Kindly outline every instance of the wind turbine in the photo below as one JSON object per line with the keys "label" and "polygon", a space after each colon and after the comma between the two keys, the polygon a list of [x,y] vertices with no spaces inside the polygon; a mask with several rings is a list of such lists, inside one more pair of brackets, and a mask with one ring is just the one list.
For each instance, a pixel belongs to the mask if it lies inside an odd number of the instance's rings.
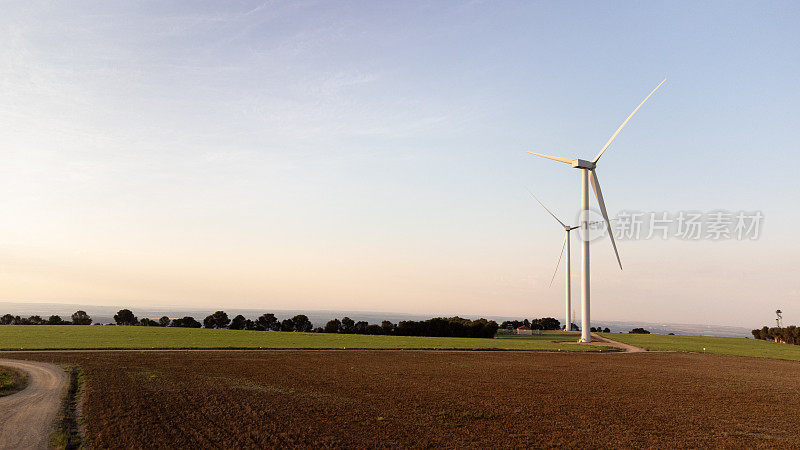
{"label": "wind turbine", "polygon": [[571,301],[570,244],[570,232],[579,226],[571,226],[567,225],[563,222],[551,211],[529,190],[529,194],[565,229],[564,242],[561,251],[550,285],[551,287],[557,273],[560,262],[566,249],[565,270],[565,316],[566,320],[565,331],[571,331],[571,322],[570,317],[571,305]]}
{"label": "wind turbine", "polygon": [[596,173],[596,166],[598,161],[627,123],[640,108],[660,87],[666,81],[666,77],[645,98],[624,121],[605,144],[595,158],[591,161],[551,156],[528,151],[528,153],[571,165],[574,168],[581,169],[581,205],[580,228],[582,232],[581,255],[581,308],[582,312],[581,325],[581,342],[591,342],[590,327],[590,276],[589,239],[588,235],[589,229],[589,198],[588,187],[590,179],[601,213],[606,224],[607,231],[621,271],[622,266],[611,228],[598,179]]}

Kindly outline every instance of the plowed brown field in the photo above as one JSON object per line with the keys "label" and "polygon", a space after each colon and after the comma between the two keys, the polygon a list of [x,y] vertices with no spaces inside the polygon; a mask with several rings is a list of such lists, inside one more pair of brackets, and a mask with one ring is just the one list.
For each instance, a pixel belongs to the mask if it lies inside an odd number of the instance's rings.
{"label": "plowed brown field", "polygon": [[223,352],[163,352],[15,353],[10,356],[81,364],[87,377],[85,414],[88,439],[96,447],[192,447],[355,446],[359,447],[566,446],[586,445],[596,447],[643,446],[662,447],[741,446],[799,447],[800,443],[800,415],[793,410],[800,401],[800,362],[680,353],[582,354],[487,352],[375,351],[227,351]]}

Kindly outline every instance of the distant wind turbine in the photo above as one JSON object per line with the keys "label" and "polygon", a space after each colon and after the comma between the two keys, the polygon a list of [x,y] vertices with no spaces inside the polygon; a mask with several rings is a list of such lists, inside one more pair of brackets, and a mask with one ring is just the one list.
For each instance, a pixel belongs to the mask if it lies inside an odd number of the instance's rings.
{"label": "distant wind turbine", "polygon": [[554,273],[550,283],[551,287],[557,273],[560,262],[566,249],[565,270],[565,318],[566,320],[565,331],[571,331],[571,322],[570,318],[571,304],[571,292],[570,237],[570,232],[579,226],[571,226],[567,225],[563,222],[551,211],[528,189],[529,194],[565,229],[564,240]]}
{"label": "distant wind turbine", "polygon": [[[566,251],[565,268],[565,316],[566,320],[565,331],[571,331],[571,322],[570,318],[571,308],[571,249],[570,231],[580,228],[577,226],[571,226],[567,225],[563,222],[539,200],[539,198],[528,189],[529,194],[565,229],[565,235],[560,254],[550,284],[551,287],[557,273],[560,262]],[[599,224],[601,222],[590,222],[589,225]]]}
{"label": "distant wind turbine", "polygon": [[598,161],[627,123],[640,108],[660,87],[666,81],[666,77],[645,98],[624,121],[605,144],[595,158],[591,161],[551,156],[528,151],[528,153],[556,161],[571,164],[573,168],[581,169],[581,207],[580,228],[583,232],[581,247],[581,308],[582,312],[581,325],[581,342],[591,342],[590,327],[590,287],[589,228],[589,197],[588,190],[589,180],[591,176],[591,183],[602,215],[605,221],[610,240],[620,268],[622,271],[622,265],[613,235],[602,193],[596,173],[596,166]]}

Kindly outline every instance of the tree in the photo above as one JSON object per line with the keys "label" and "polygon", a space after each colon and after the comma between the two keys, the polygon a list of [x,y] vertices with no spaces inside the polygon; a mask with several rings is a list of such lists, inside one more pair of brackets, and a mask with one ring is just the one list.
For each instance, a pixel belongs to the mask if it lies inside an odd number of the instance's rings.
{"label": "tree", "polygon": [[369,335],[380,335],[384,334],[383,328],[380,325],[372,324],[366,327],[365,333]]}
{"label": "tree", "polygon": [[294,322],[290,319],[284,319],[281,323],[281,327],[280,331],[289,332],[294,331]]}
{"label": "tree", "polygon": [[92,319],[85,311],[79,310],[72,314],[71,319],[73,325],[92,325]]}
{"label": "tree", "polygon": [[144,326],[156,326],[154,327],[160,326],[160,323],[152,319],[148,318],[143,318],[139,321],[139,325]]}
{"label": "tree", "polygon": [[353,328],[353,333],[356,334],[366,334],[368,325],[369,324],[365,321],[359,321],[357,322],[356,322]]}
{"label": "tree", "polygon": [[[524,324],[522,321],[516,320],[509,320],[511,321],[506,321],[502,322],[501,327],[502,328],[512,330],[518,328]],[[530,327],[530,321],[528,326]]]}
{"label": "tree", "polygon": [[185,317],[180,319],[176,319],[172,320],[169,326],[172,327],[197,328],[201,328],[202,324],[189,315]]}
{"label": "tree", "polygon": [[58,315],[51,315],[48,319],[46,323],[50,325],[62,325],[67,323]]}
{"label": "tree", "polygon": [[560,321],[554,318],[550,317],[539,319],[534,320],[541,325],[541,329],[546,330],[560,330],[561,326]]}
{"label": "tree", "polygon": [[159,325],[163,327],[167,327],[169,326],[171,321],[169,317],[165,316],[162,316],[159,320]]}
{"label": "tree", "polygon": [[603,332],[605,333],[609,333],[612,331],[607,327],[603,329]]}
{"label": "tree", "polygon": [[41,316],[37,315],[33,315],[28,318],[28,322],[32,325],[40,325],[45,323]]}
{"label": "tree", "polygon": [[1,317],[0,318],[0,325],[11,325],[15,323],[15,317],[10,314],[6,314]]}
{"label": "tree", "polygon": [[341,321],[341,332],[346,334],[351,333],[352,333],[355,325],[354,321],[348,317],[344,317]]}
{"label": "tree", "polygon": [[223,311],[217,311],[211,315],[210,315],[205,318],[203,323],[205,328],[215,328],[219,329],[228,327],[230,320],[227,314]]}
{"label": "tree", "polygon": [[324,328],[324,332],[327,333],[339,333],[341,330],[341,321],[337,319],[334,319],[327,322]]}
{"label": "tree", "polygon": [[292,318],[293,325],[294,331],[303,332],[308,332],[312,330],[313,326],[312,322],[308,318],[306,315],[297,315]]}
{"label": "tree", "polygon": [[386,320],[381,322],[381,327],[383,330],[383,334],[393,334],[396,327],[391,321]]}
{"label": "tree", "polygon": [[649,331],[642,328],[635,328],[631,330],[630,329],[629,334],[650,334],[650,332]]}
{"label": "tree", "polygon": [[130,310],[126,309],[122,309],[116,314],[113,317],[117,325],[135,325],[138,323],[138,319],[136,317]]}
{"label": "tree", "polygon": [[245,328],[246,324],[246,318],[242,315],[238,315],[230,322],[229,329],[236,330],[242,330]]}
{"label": "tree", "polygon": [[260,316],[257,320],[258,326],[265,330],[274,331],[280,331],[280,323],[274,314],[268,313],[269,314],[264,314]]}

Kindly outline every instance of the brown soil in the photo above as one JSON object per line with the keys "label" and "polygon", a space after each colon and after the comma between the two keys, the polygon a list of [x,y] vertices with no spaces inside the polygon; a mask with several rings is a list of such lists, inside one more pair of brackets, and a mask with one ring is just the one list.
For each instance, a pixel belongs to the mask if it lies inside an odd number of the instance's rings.
{"label": "brown soil", "polygon": [[151,352],[17,353],[10,356],[81,365],[87,378],[85,412],[87,439],[97,447],[269,447],[286,446],[391,447],[535,446],[648,447],[749,446],[800,447],[800,416],[791,410],[800,400],[800,362],[679,353],[641,353],[624,355],[496,352],[466,353],[396,351],[309,352],[233,351],[229,352]]}

